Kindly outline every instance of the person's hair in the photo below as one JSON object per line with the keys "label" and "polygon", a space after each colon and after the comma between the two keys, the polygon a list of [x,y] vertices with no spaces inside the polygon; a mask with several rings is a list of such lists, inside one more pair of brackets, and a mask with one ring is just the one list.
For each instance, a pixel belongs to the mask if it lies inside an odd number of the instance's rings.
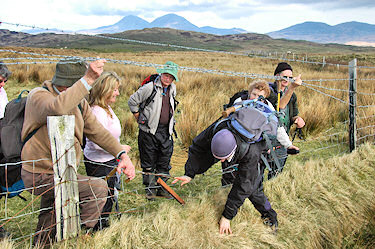
{"label": "person's hair", "polygon": [[109,110],[107,100],[112,96],[113,92],[116,88],[120,87],[121,83],[121,79],[119,77],[115,72],[103,72],[97,80],[93,83],[88,100],[88,101],[91,107],[92,106],[96,105],[104,109],[112,119],[112,116]]}
{"label": "person's hair", "polygon": [[2,60],[1,62],[0,60],[0,76],[1,76],[6,79],[8,79],[10,77],[11,73],[7,67]]}
{"label": "person's hair", "polygon": [[266,96],[262,96],[266,98],[269,97],[270,93],[270,88],[268,82],[264,80],[258,79],[256,80],[254,80],[249,86],[249,87],[248,91],[249,97],[254,88],[260,91],[264,91]]}

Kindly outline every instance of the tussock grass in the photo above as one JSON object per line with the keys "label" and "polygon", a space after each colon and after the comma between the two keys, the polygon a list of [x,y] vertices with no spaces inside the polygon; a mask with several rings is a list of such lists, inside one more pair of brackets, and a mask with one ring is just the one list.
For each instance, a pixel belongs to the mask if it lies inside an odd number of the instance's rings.
{"label": "tussock grass", "polygon": [[[83,236],[73,241],[68,241],[54,248],[70,248],[73,244],[75,248],[368,248],[375,243],[374,236],[374,213],[375,167],[374,146],[367,144],[354,153],[340,157],[335,157],[325,161],[318,159],[309,161],[304,164],[292,162],[279,177],[265,183],[265,190],[274,208],[278,212],[279,228],[277,235],[272,234],[268,227],[263,225],[259,214],[247,199],[232,223],[233,235],[219,235],[218,230],[218,223],[229,189],[213,188],[193,194],[193,192],[184,197],[187,203],[184,207],[173,201],[161,201],[156,209],[145,209],[142,213],[125,215],[118,221],[113,221],[111,227],[95,234],[91,237]],[[219,181],[218,177],[208,179],[208,181]],[[203,184],[197,179],[196,185]]]}
{"label": "tussock grass", "polygon": [[6,240],[0,240],[0,248],[5,249],[10,249],[14,248],[13,245],[14,247],[14,243],[12,241]]}

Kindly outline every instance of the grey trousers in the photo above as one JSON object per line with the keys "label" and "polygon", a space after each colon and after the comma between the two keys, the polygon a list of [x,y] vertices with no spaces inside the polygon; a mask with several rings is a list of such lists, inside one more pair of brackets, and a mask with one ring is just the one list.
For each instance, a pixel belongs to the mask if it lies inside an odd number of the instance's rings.
{"label": "grey trousers", "polygon": [[[55,240],[56,232],[56,222],[54,202],[55,201],[54,190],[54,174],[34,173],[22,169],[21,174],[23,180],[26,188],[34,188],[27,191],[35,195],[41,195],[40,212],[38,218],[38,222],[34,239],[34,244],[46,245]],[[101,212],[106,202],[106,199],[108,192],[107,182],[100,178],[77,175],[78,181],[80,208],[80,212],[81,224],[89,228],[94,227],[98,221]]]}

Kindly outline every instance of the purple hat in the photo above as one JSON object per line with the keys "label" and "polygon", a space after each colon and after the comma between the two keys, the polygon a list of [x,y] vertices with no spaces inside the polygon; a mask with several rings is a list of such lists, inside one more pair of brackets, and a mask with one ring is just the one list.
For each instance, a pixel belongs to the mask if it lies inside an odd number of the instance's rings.
{"label": "purple hat", "polygon": [[214,157],[218,159],[226,159],[234,153],[237,147],[237,144],[235,138],[231,132],[227,129],[223,129],[216,133],[213,137],[211,143],[211,151]]}

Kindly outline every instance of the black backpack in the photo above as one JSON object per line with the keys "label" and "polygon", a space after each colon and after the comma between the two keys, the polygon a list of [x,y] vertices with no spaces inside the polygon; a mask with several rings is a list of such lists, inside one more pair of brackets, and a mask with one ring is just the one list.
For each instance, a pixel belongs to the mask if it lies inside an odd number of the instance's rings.
{"label": "black backpack", "polygon": [[24,185],[21,176],[21,170],[22,166],[21,161],[21,152],[24,144],[36,133],[39,128],[36,129],[28,135],[24,141],[21,140],[21,134],[24,120],[24,116],[26,101],[27,97],[22,97],[23,92],[28,92],[27,90],[23,90],[16,99],[12,100],[6,106],[4,116],[0,121],[0,188],[0,198],[6,195],[10,198],[17,196],[23,199],[25,199],[19,195],[24,189]]}
{"label": "black backpack", "polygon": [[244,90],[240,91],[234,94],[230,99],[228,103],[223,105],[223,109],[225,110],[230,107],[233,106],[234,102],[239,98],[241,98],[242,101],[248,99],[248,90]]}

